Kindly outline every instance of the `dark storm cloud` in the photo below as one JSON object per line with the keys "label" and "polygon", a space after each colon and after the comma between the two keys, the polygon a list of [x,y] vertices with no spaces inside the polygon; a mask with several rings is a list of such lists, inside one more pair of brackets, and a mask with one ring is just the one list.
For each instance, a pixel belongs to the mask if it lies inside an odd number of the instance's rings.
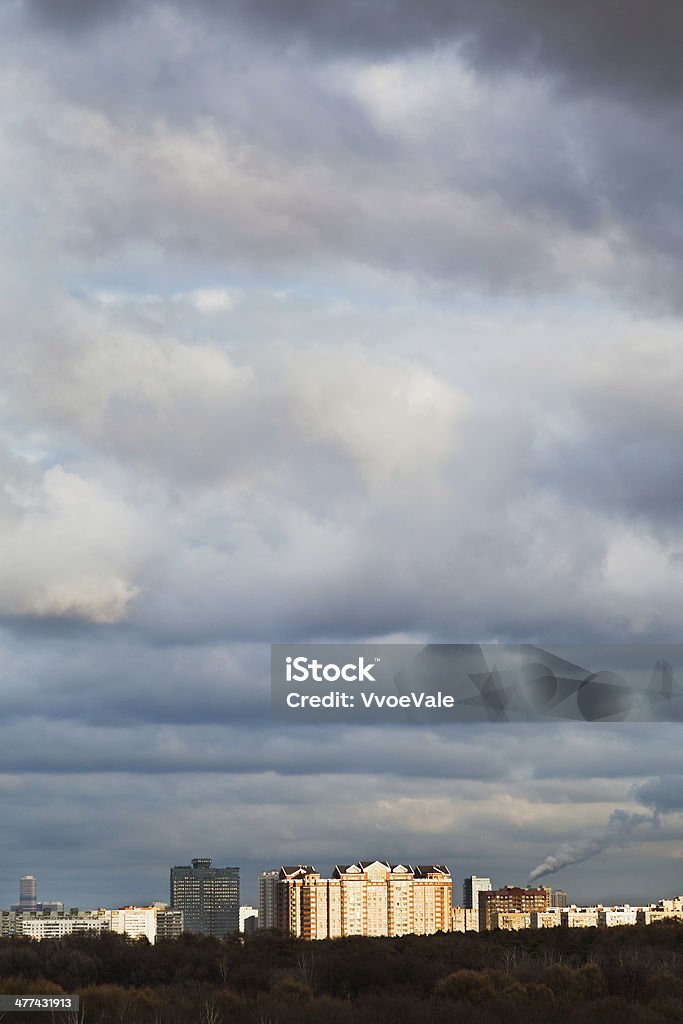
{"label": "dark storm cloud", "polygon": [[657,778],[651,779],[635,787],[633,791],[636,800],[641,804],[652,809],[655,813],[664,815],[683,811],[683,775],[666,775]]}
{"label": "dark storm cloud", "polygon": [[[533,293],[592,283],[627,294],[640,303],[679,307],[677,261],[683,249],[680,188],[675,170],[682,161],[680,113],[665,104],[643,111],[638,102],[667,66],[668,41],[676,36],[676,24],[634,5],[545,5],[535,2],[371,5],[209,3],[202,6],[136,5],[128,16],[108,21],[73,58],[78,34],[15,41],[30,62],[39,46],[41,75],[74,104],[107,113],[109,124],[69,124],[54,132],[44,113],[26,135],[36,137],[51,174],[33,186],[55,218],[63,221],[66,250],[96,258],[148,244],[186,260],[272,270],[348,260],[461,285]],[[456,80],[428,107],[388,122],[341,80],[335,57],[349,58],[346,74],[369,54],[356,48],[355,38],[381,46],[381,58],[411,58],[407,50],[438,37],[445,49],[433,64],[445,71],[468,51],[478,72],[482,98],[474,104]],[[558,96],[550,83],[565,59],[578,84]],[[72,26],[80,5],[57,5],[50,16]],[[286,43],[293,35],[315,43],[304,58]],[[624,90],[600,93],[611,73],[624,76]],[[521,70],[511,83],[497,80],[497,66]],[[649,45],[665,51],[650,75]],[[407,64],[407,82],[417,72]]]}
{"label": "dark storm cloud", "polygon": [[[645,5],[638,0],[630,0],[617,4],[604,0],[579,0],[571,5],[534,0],[429,0],[420,4],[410,0],[357,0],[343,5],[330,0],[204,0],[199,6],[215,18],[245,23],[265,37],[285,41],[306,41],[329,52],[380,55],[404,52],[453,40],[459,41],[474,62],[492,67],[558,71],[578,89],[592,84],[632,98],[676,96],[683,85],[679,43],[683,30],[683,12],[678,4],[657,0]],[[94,19],[119,17],[130,6],[123,0],[114,2],[78,0],[30,0],[28,6],[33,16],[49,24],[75,28]]]}
{"label": "dark storm cloud", "polygon": [[559,68],[573,81],[584,79],[630,93],[660,94],[679,90],[683,80],[678,43],[683,33],[683,12],[678,5],[661,0],[645,5],[636,0],[615,4],[605,0],[580,0],[570,5],[534,0],[429,0],[425,4],[406,0],[357,0],[349,5],[305,0],[224,3],[219,0],[207,0],[207,7],[218,14],[236,12],[256,23],[288,35],[307,37],[336,50],[349,48],[357,52],[387,53],[431,45],[450,38],[461,39],[474,57],[500,67],[519,65],[539,69],[544,67]]}
{"label": "dark storm cloud", "polygon": [[22,0],[31,20],[35,23],[44,23],[51,28],[56,28],[71,32],[77,32],[82,29],[118,18],[130,8],[130,0]]}

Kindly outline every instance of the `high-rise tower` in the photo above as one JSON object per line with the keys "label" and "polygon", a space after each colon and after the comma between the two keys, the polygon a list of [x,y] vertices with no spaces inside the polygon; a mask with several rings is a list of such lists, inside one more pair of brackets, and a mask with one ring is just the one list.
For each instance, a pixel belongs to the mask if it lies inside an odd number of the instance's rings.
{"label": "high-rise tower", "polygon": [[259,916],[259,929],[272,929],[276,926],[277,889],[279,870],[261,871],[258,876]]}
{"label": "high-rise tower", "polygon": [[211,858],[197,858],[192,860],[191,866],[174,866],[170,873],[170,894],[172,909],[183,911],[184,931],[213,936],[221,938],[239,931],[239,916],[240,896],[238,867],[213,867]]}
{"label": "high-rise tower", "polygon": [[37,904],[37,886],[35,877],[31,875],[25,875],[20,878],[19,893],[19,908],[23,911],[35,911]]}
{"label": "high-rise tower", "polygon": [[470,876],[464,879],[463,890],[463,907],[467,909],[478,909],[479,905],[479,892],[491,891],[492,887],[491,879],[487,877]]}

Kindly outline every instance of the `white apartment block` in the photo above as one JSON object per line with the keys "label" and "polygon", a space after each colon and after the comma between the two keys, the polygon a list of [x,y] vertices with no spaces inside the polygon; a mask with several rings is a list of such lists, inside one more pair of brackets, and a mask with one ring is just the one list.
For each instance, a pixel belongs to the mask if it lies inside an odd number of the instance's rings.
{"label": "white apartment block", "polygon": [[156,942],[157,932],[157,913],[159,908],[153,906],[143,907],[128,906],[111,911],[111,931],[121,934],[125,934],[134,939],[145,936],[152,945]]}
{"label": "white apartment block", "polygon": [[635,925],[637,922],[638,911],[644,909],[626,905],[605,908],[601,907],[598,910],[598,926],[608,927],[628,925]]}
{"label": "white apartment block", "polygon": [[598,927],[598,907],[580,907],[572,906],[563,911],[562,923],[566,927]]}
{"label": "white apartment block", "polygon": [[111,911],[101,908],[97,910],[88,910],[72,912],[17,912],[8,934],[22,935],[38,940],[49,938],[60,938],[66,935],[77,933],[110,931],[111,927]]}

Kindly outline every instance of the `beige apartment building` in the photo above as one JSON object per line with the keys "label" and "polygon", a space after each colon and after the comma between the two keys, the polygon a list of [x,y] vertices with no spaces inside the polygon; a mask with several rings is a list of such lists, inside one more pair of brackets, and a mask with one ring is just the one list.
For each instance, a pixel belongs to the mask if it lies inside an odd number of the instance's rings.
{"label": "beige apartment building", "polygon": [[683,895],[672,899],[663,899],[658,902],[647,907],[639,908],[637,917],[638,923],[648,924],[666,920],[674,920],[683,921]]}
{"label": "beige apartment building", "polygon": [[525,930],[531,928],[531,913],[519,911],[505,911],[497,912],[493,911],[491,915],[491,922],[490,926],[493,931],[497,929],[511,931]]}
{"label": "beige apartment building", "polygon": [[472,908],[455,906],[452,907],[451,928],[452,932],[464,933],[470,931],[479,931],[479,910]]}
{"label": "beige apartment building", "polygon": [[563,910],[559,907],[550,907],[545,911],[535,911],[530,913],[530,924],[532,929],[540,929],[558,927],[562,925],[562,918]]}
{"label": "beige apartment building", "polygon": [[451,877],[448,869],[441,865],[424,865],[414,866],[378,861],[360,861],[353,864],[337,865],[329,878],[322,878],[313,866],[301,865],[280,868],[277,889],[277,926],[288,933],[307,939],[338,938],[348,936],[396,936],[408,934],[432,934],[438,931],[449,931],[451,926]]}

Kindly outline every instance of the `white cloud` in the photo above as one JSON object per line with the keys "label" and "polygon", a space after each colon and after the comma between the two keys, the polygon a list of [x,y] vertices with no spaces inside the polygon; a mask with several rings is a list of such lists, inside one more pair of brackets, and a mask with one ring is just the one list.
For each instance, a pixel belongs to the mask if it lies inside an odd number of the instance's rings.
{"label": "white cloud", "polygon": [[138,591],[135,581],[136,571],[144,559],[144,531],[135,511],[107,493],[95,482],[85,480],[54,465],[37,480],[20,479],[6,485],[1,511],[5,519],[4,542],[0,551],[0,614],[7,616],[54,617],[100,623],[113,623],[125,618],[131,600]]}
{"label": "white cloud", "polygon": [[232,311],[238,302],[238,295],[234,290],[223,288],[205,288],[194,289],[190,291],[178,293],[175,297],[177,300],[186,301],[203,314],[211,314]]}

